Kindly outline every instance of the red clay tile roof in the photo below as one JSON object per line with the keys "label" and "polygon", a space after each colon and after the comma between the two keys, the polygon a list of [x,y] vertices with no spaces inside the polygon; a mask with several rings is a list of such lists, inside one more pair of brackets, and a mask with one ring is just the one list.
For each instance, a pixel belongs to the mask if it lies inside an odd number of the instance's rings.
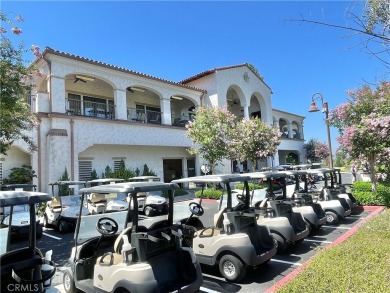
{"label": "red clay tile roof", "polygon": [[205,90],[194,87],[180,83],[181,82],[175,82],[160,78],[145,74],[124,68],[105,63],[90,59],[76,55],[67,53],[52,49],[53,48],[47,47],[46,47],[42,54],[43,56],[46,54],[51,54],[68,58],[79,61],[101,66],[115,70],[140,76],[170,84],[183,87],[194,90],[202,92],[205,92]]}

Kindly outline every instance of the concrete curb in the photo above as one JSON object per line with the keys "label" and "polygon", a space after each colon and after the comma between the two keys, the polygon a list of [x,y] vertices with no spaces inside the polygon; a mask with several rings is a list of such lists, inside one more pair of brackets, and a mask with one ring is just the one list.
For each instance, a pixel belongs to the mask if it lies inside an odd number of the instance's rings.
{"label": "concrete curb", "polygon": [[[323,248],[326,249],[333,247],[342,243],[357,231],[362,225],[370,220],[385,210],[385,207],[381,206],[364,206],[363,209],[366,210],[373,211],[364,219],[337,239],[333,243]],[[277,292],[277,290],[281,289],[285,286],[291,281],[310,264],[316,255],[315,255],[301,265],[301,266],[290,273],[277,282],[271,287],[267,289],[264,293],[272,293]]]}

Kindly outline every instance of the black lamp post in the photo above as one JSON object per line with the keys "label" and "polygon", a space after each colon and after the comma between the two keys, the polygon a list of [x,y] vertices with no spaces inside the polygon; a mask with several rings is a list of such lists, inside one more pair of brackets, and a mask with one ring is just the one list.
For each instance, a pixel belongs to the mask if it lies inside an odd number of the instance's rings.
{"label": "black lamp post", "polygon": [[321,99],[322,108],[322,112],[325,113],[325,121],[327,128],[328,143],[330,158],[330,167],[333,168],[333,163],[332,148],[331,144],[330,127],[328,121],[329,110],[328,107],[328,103],[323,101],[323,97],[321,93],[314,93],[312,97],[312,101],[311,105],[309,109],[309,112],[317,112],[320,110],[317,106],[315,102],[315,100]]}

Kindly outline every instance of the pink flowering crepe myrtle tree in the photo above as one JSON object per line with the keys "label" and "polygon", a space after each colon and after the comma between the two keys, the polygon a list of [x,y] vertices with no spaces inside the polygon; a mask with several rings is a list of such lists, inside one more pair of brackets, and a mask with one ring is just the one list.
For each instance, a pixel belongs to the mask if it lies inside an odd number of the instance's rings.
{"label": "pink flowering crepe myrtle tree", "polygon": [[376,182],[375,165],[378,160],[384,160],[388,162],[390,159],[390,82],[382,82],[375,89],[371,89],[367,84],[360,89],[348,92],[350,99],[345,103],[330,112],[329,124],[339,129],[339,135],[337,139],[341,149],[353,159],[367,160],[370,166],[371,174],[372,190],[376,192]]}
{"label": "pink flowering crepe myrtle tree", "polygon": [[313,163],[322,161],[329,157],[330,154],[329,147],[326,143],[322,143],[320,142],[316,139],[310,139],[307,144],[304,144],[304,148],[306,152],[306,157],[309,161]]}
{"label": "pink flowering crepe myrtle tree", "polygon": [[[19,36],[22,34],[22,29],[15,24],[23,22],[25,20],[19,15],[16,16],[15,23],[2,11],[0,11],[0,15],[1,25],[0,30],[1,42],[0,46],[1,54],[1,68],[0,72],[1,76],[1,91],[0,116],[0,152],[5,155],[15,140],[22,139],[29,145],[30,151],[35,151],[37,147],[29,135],[32,129],[38,126],[39,121],[35,114],[31,112],[30,106],[27,102],[25,98],[31,89],[32,79],[40,73],[32,66],[26,67],[27,62],[23,58],[23,54],[28,51],[21,42],[16,48],[7,36],[11,34]],[[32,52],[36,59],[42,57],[40,53],[40,47],[33,45]]]}
{"label": "pink flowering crepe myrtle tree", "polygon": [[270,156],[273,157],[277,150],[277,148],[281,142],[281,133],[278,128],[269,125],[257,118],[244,118],[236,124],[234,139],[232,140],[230,146],[231,158],[235,158],[239,161],[244,161],[249,160],[253,167],[253,171],[257,170],[259,160]]}
{"label": "pink flowering crepe myrtle tree", "polygon": [[224,159],[229,158],[229,152],[230,142],[233,137],[233,131],[235,127],[235,122],[236,116],[228,111],[226,108],[210,107],[202,107],[197,110],[193,121],[189,121],[186,126],[187,130],[186,136],[193,141],[193,147],[187,151],[191,154],[200,154],[210,165],[212,174],[215,174],[215,168],[216,164]]}

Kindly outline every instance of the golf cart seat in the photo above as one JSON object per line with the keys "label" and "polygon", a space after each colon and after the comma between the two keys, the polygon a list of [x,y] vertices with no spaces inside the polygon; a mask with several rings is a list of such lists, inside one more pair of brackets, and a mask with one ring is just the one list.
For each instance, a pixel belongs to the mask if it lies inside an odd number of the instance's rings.
{"label": "golf cart seat", "polygon": [[61,202],[59,196],[55,196],[52,198],[51,205],[52,210],[55,214],[57,212],[61,212],[62,207],[61,206]]}
{"label": "golf cart seat", "polygon": [[91,193],[90,197],[90,201],[96,210],[96,213],[102,213],[105,209],[107,202],[106,198],[104,194],[95,193]]}
{"label": "golf cart seat", "polygon": [[115,265],[120,263],[123,262],[123,257],[121,253],[123,244],[124,243],[123,238],[124,235],[130,236],[132,231],[132,227],[127,227],[129,228],[124,229],[117,237],[114,243],[114,244],[113,248],[114,252],[108,252],[104,254],[104,255],[97,258],[96,263],[96,264],[103,265]]}

